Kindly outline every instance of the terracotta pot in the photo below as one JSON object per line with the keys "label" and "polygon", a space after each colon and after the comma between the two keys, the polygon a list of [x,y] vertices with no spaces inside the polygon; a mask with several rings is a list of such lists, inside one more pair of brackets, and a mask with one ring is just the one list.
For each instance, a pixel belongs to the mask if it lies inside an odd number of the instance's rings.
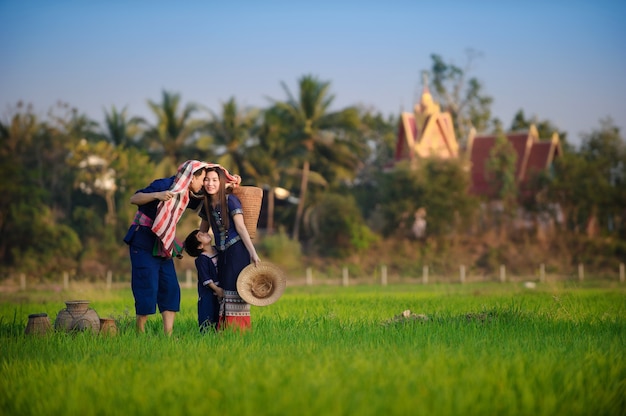
{"label": "terracotta pot", "polygon": [[115,320],[112,318],[100,318],[100,334],[102,335],[111,336],[115,336],[117,333],[117,329]]}

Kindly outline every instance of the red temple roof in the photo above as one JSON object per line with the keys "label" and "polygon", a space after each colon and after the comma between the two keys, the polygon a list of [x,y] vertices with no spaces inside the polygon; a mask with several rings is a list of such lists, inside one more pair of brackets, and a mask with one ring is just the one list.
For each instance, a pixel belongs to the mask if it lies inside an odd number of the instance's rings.
{"label": "red temple roof", "polygon": [[[550,141],[539,141],[538,134],[536,127],[532,126],[528,132],[513,132],[505,135],[517,153],[517,158],[515,174],[519,186],[523,186],[531,177],[533,172],[549,169],[555,157],[561,154],[558,136],[555,132]],[[471,192],[476,195],[493,197],[486,173],[486,165],[497,136],[470,136],[468,147],[469,158],[471,163]]]}

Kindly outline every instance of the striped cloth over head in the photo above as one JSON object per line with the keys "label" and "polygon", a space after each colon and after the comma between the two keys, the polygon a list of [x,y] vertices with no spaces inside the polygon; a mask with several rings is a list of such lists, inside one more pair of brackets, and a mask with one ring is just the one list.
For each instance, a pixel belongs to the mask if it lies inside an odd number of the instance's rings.
{"label": "striped cloth over head", "polygon": [[241,178],[237,175],[232,175],[219,165],[195,160],[188,160],[179,167],[173,183],[169,191],[175,194],[170,200],[160,202],[157,208],[157,214],[151,229],[157,235],[163,246],[164,252],[171,253],[174,246],[174,242],[176,234],[176,226],[189,202],[189,186],[194,173],[200,169],[211,167],[218,167],[224,170],[229,181],[237,185],[241,182]]}
{"label": "striped cloth over head", "polygon": [[211,163],[207,163],[206,169],[207,168],[220,168],[224,173],[227,180],[227,182],[232,183],[235,187],[239,185],[241,182],[241,177],[238,175],[233,175],[231,174],[224,168],[219,164]]}
{"label": "striped cloth over head", "polygon": [[176,232],[176,225],[181,217],[189,202],[189,187],[194,172],[200,169],[207,167],[207,163],[195,160],[188,160],[179,167],[173,183],[169,191],[175,194],[170,200],[159,202],[157,209],[157,214],[152,226],[152,230],[162,242],[164,250],[169,254],[172,250]]}

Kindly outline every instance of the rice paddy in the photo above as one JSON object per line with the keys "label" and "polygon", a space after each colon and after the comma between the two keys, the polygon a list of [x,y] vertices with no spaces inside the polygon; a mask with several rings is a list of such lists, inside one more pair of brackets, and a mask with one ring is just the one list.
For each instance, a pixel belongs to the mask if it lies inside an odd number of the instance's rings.
{"label": "rice paddy", "polygon": [[[160,315],[149,318],[146,334],[135,334],[133,301],[130,289],[109,291],[88,289],[75,292],[22,292],[0,296],[0,412],[9,415],[113,414],[154,415],[461,415],[624,415],[626,406],[626,286],[613,282],[560,283],[539,284],[532,291],[521,284],[480,283],[476,284],[288,287],[282,298],[272,306],[252,307],[253,330],[244,334],[227,331],[216,334],[200,334],[197,327],[194,289],[183,289],[183,303],[171,339],[162,335]],[[87,299],[101,317],[114,317],[119,332],[114,336],[53,331],[45,336],[24,335],[29,314],[47,313],[52,321],[70,299]]]}

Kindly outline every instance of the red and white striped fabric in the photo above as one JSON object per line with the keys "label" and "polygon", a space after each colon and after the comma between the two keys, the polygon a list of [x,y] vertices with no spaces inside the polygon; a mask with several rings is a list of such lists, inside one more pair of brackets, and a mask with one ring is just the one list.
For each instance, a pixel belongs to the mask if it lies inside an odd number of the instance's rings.
{"label": "red and white striped fabric", "polygon": [[238,175],[233,175],[231,174],[224,168],[221,165],[212,163],[207,163],[207,168],[220,168],[224,173],[227,179],[227,182],[232,183],[235,187],[239,185],[241,182],[241,177]]}
{"label": "red and white striped fabric", "polygon": [[194,172],[200,169],[207,167],[207,163],[195,160],[188,160],[179,167],[173,183],[169,191],[175,193],[174,197],[167,201],[161,201],[158,206],[157,210],[157,214],[152,226],[152,230],[161,241],[166,252],[170,253],[172,249],[176,231],[176,224],[181,217],[189,202],[189,187]]}

